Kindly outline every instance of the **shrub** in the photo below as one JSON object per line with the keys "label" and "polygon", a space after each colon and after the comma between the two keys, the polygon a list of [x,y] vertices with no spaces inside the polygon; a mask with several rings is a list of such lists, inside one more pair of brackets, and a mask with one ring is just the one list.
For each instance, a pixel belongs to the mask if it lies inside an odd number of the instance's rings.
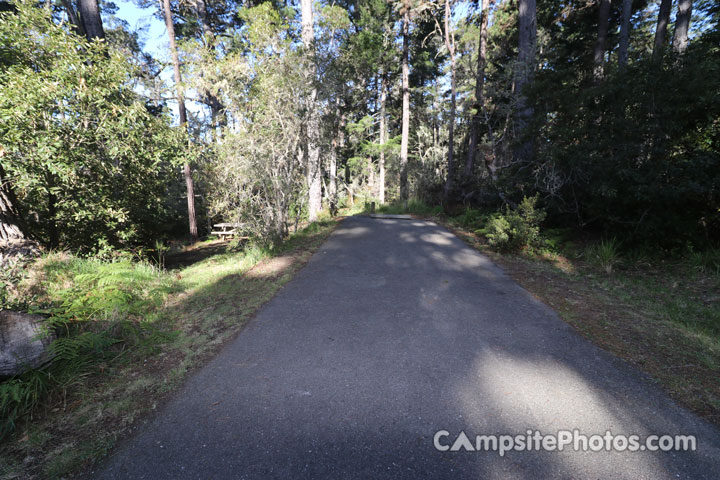
{"label": "shrub", "polygon": [[607,240],[603,239],[599,243],[591,245],[586,252],[586,257],[590,263],[602,269],[608,274],[612,273],[613,267],[618,263],[620,258],[619,251],[619,242],[614,238],[612,238]]}
{"label": "shrub", "polygon": [[691,252],[690,255],[690,261],[694,268],[703,273],[720,275],[720,249],[710,249],[705,251]]}
{"label": "shrub", "polygon": [[546,211],[536,207],[537,197],[525,197],[515,209],[506,209],[505,213],[491,218],[487,230],[487,236],[490,246],[501,251],[515,251],[538,248],[543,243],[540,234],[540,223],[545,219]]}
{"label": "shrub", "polygon": [[483,219],[483,216],[480,210],[473,209],[468,207],[458,218],[461,225],[465,227],[475,227],[481,223]]}

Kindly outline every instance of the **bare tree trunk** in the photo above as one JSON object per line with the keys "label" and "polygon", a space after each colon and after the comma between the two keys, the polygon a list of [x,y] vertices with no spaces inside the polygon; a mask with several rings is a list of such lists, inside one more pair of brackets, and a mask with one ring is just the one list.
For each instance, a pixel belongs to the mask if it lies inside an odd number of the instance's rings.
{"label": "bare tree trunk", "polygon": [[692,8],[692,0],[680,0],[679,2],[673,38],[673,47],[676,53],[681,54],[686,50],[688,42],[688,34],[691,20]]}
{"label": "bare tree trunk", "polygon": [[87,39],[91,41],[95,39],[104,39],[105,35],[100,14],[97,0],[78,0],[78,8],[81,22]]}
{"label": "bare tree trunk", "polygon": [[[226,120],[223,115],[224,107],[216,95],[207,90],[203,94],[205,99],[205,103],[209,106],[211,111],[212,127],[215,139],[220,140],[222,136],[222,127],[226,126]],[[214,49],[214,34],[208,20],[206,4],[204,0],[195,0],[195,8],[201,28],[203,32],[204,44],[207,48]]]}
{"label": "bare tree trunk", "polygon": [[[24,225],[20,216],[17,210],[17,202],[11,186],[6,178],[5,172],[0,164],[0,240],[21,239],[25,239]],[[0,156],[4,153],[0,147]]]}
{"label": "bare tree trunk", "polygon": [[451,103],[449,116],[448,143],[448,169],[444,192],[445,202],[449,200],[452,191],[455,172],[454,149],[454,133],[456,106],[456,74],[455,51],[455,44],[454,33],[452,29],[452,25],[450,0],[445,0],[444,31],[445,29],[445,44],[450,56],[451,80]]}
{"label": "bare tree trunk", "polygon": [[331,142],[329,156],[329,184],[326,192],[329,199],[329,203],[331,215],[335,215],[337,211],[338,192],[337,171],[337,151],[342,145],[343,138],[342,133],[344,126],[344,114],[341,114],[341,98],[339,94],[336,100],[335,116],[336,120],[334,127],[333,137]]}
{"label": "bare tree trunk", "polygon": [[657,25],[655,33],[653,53],[652,58],[656,60],[661,57],[663,50],[665,49],[667,36],[667,29],[669,22],[672,5],[672,0],[662,0],[659,8]]}
{"label": "bare tree trunk", "polygon": [[[169,42],[173,64],[174,80],[176,85],[179,116],[180,124],[181,128],[188,128],[184,94],[182,84],[178,51],[176,44],[174,27],[169,0],[162,0],[162,4],[166,26],[168,32]],[[193,240],[197,241],[198,235],[195,207],[194,190],[194,186],[189,163],[184,163],[184,175],[186,184],[188,211],[188,217],[190,234]]]}
{"label": "bare tree trunk", "polygon": [[620,38],[618,50],[618,63],[621,70],[623,70],[627,64],[628,58],[630,31],[631,26],[630,22],[632,14],[632,0],[623,0],[622,7],[622,20],[620,34]]}
{"label": "bare tree trunk", "polygon": [[307,73],[309,80],[312,84],[311,92],[308,104],[309,113],[307,127],[307,153],[306,176],[309,196],[308,201],[309,222],[316,221],[322,206],[322,199],[321,170],[319,150],[319,121],[316,103],[317,99],[317,90],[315,86],[315,79],[316,73],[314,57],[314,34],[312,0],[301,0],[302,28],[302,42],[311,59],[309,71]]}
{"label": "bare tree trunk", "polygon": [[[519,0],[518,5],[519,41],[518,56],[518,71],[515,78],[515,90],[517,107],[516,114],[515,131],[516,139],[526,135],[527,126],[533,114],[533,108],[528,103],[524,93],[525,87],[533,80],[537,32],[536,5],[536,0]],[[531,139],[524,139],[515,147],[514,156],[516,161],[529,162],[533,161],[533,143]]]}
{"label": "bare tree trunk", "polygon": [[477,0],[482,3],[482,9],[480,21],[480,30],[478,52],[478,58],[475,88],[475,105],[473,105],[473,115],[471,121],[469,140],[469,145],[463,174],[467,179],[472,173],[477,147],[481,118],[481,114],[484,107],[484,82],[487,53],[487,33],[489,9],[494,0]]}
{"label": "bare tree trunk", "polygon": [[387,140],[386,106],[387,92],[387,79],[383,69],[381,69],[380,108],[379,140],[380,144],[379,166],[378,183],[378,196],[379,204],[382,205],[385,203],[385,154],[384,147]]}
{"label": "bare tree trunk", "polygon": [[594,69],[593,73],[594,79],[597,82],[602,79],[604,72],[604,63],[609,25],[609,19],[611,7],[611,0],[599,0],[598,21],[598,30],[597,39],[594,51]]}
{"label": "bare tree trunk", "polygon": [[337,200],[337,155],[338,141],[337,134],[332,137],[328,158],[329,157],[328,173],[329,175],[329,183],[327,187],[326,196],[327,194],[331,215],[334,215],[336,208]]}
{"label": "bare tree trunk", "polygon": [[400,196],[405,208],[407,208],[408,202],[408,182],[407,173],[408,155],[410,108],[409,67],[409,35],[410,13],[410,4],[409,0],[404,0],[403,4],[402,21],[402,37],[403,41],[402,60],[402,114],[401,137],[400,160]]}

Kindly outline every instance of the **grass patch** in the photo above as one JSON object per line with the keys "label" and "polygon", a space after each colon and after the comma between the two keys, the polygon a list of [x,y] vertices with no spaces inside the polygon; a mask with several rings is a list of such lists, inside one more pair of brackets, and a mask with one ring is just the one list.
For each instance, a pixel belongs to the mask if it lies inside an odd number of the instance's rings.
{"label": "grass patch", "polygon": [[122,255],[107,261],[58,253],[46,255],[36,262],[18,287],[17,294],[31,298],[35,309],[48,315],[48,326],[59,332],[60,338],[52,344],[57,356],[50,366],[0,383],[2,419],[6,434],[0,447],[0,478],[63,478],[87,468],[108,452],[119,438],[144,414],[155,409],[165,395],[177,388],[190,372],[212,356],[222,344],[239,332],[248,319],[301,268],[334,228],[336,221],[325,218],[300,230],[281,244],[274,247],[211,242],[188,248],[187,259],[180,257],[175,269],[163,270],[152,264]]}
{"label": "grass patch", "polygon": [[586,255],[589,262],[596,267],[602,269],[605,273],[610,274],[613,272],[613,268],[620,262],[620,243],[614,238],[611,239],[602,239],[600,242],[592,244],[587,248]]}
{"label": "grass patch", "polygon": [[376,210],[378,213],[389,214],[404,214],[427,215],[441,215],[443,211],[441,206],[433,206],[426,203],[421,200],[415,199],[410,199],[406,207],[400,202],[389,203],[389,204],[379,206]]}

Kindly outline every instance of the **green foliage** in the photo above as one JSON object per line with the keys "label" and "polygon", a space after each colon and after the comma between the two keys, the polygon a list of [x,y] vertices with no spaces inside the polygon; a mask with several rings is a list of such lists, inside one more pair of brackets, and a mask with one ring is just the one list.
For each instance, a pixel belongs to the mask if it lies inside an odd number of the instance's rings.
{"label": "green foliage", "polygon": [[22,280],[25,274],[25,268],[27,263],[27,259],[21,256],[17,256],[2,259],[2,268],[0,268],[0,309],[13,309],[22,308],[22,299],[14,298],[12,291],[17,283]]}
{"label": "green foliage", "polygon": [[397,202],[381,206],[377,209],[378,213],[395,214],[405,214],[428,215],[441,215],[443,211],[442,207],[438,205],[431,205],[419,199],[410,199],[407,205],[407,209],[401,202]]}
{"label": "green foliage", "polygon": [[243,8],[240,12],[246,35],[238,39],[252,58],[245,56],[232,58],[234,73],[223,80],[235,91],[247,94],[231,96],[225,108],[236,118],[242,118],[252,110],[252,121],[240,122],[234,131],[228,131],[221,145],[217,146],[217,156],[207,170],[211,201],[209,206],[212,214],[226,220],[245,223],[249,231],[263,243],[279,242],[287,235],[289,224],[302,217],[306,200],[304,168],[298,156],[310,105],[304,103],[310,96],[310,80],[305,73],[308,69],[307,58],[301,55],[289,32],[290,27],[269,2],[250,8]]}
{"label": "green foliage", "polygon": [[158,321],[168,294],[179,289],[175,280],[152,265],[123,258],[112,261],[89,258],[72,257],[62,254],[52,254],[40,260],[37,267],[45,278],[44,287],[46,291],[48,308],[31,310],[48,316],[43,328],[55,333],[57,337],[51,344],[49,350],[53,356],[52,364],[0,383],[0,436],[10,433],[15,429],[18,420],[34,410],[49,393],[65,391],[78,383],[82,377],[97,370],[98,362],[117,356],[120,349],[153,347],[173,337]]}
{"label": "green foliage", "polygon": [[466,207],[463,213],[458,217],[456,219],[463,227],[475,229],[479,228],[481,224],[483,224],[487,217],[479,210]]}
{"label": "green foliage", "polygon": [[[167,272],[128,253],[115,252],[110,258],[82,257],[59,253],[44,255],[32,265],[32,271],[13,292],[17,296],[41,286],[43,307],[31,311],[48,316],[44,327],[55,332],[58,337],[49,345],[54,357],[49,365],[0,382],[0,439],[16,430],[19,422],[30,419],[33,412],[50,400],[65,397],[68,392],[82,387],[85,378],[99,372],[102,368],[113,367],[131,357],[142,360],[170,342],[174,345],[182,342],[178,323],[179,307],[176,303],[168,310],[168,296],[174,293],[198,294],[211,307],[226,293],[220,289],[230,287],[235,295],[248,296],[243,302],[257,300],[239,288],[235,280],[229,284],[223,280],[241,275],[262,260],[307,245],[317,237],[327,233],[334,222],[322,216],[319,221],[290,236],[288,241],[272,246],[253,244],[243,246],[242,250],[231,249],[185,268],[182,272]],[[263,281],[259,291],[267,293],[267,284]],[[37,279],[42,279],[41,285],[33,285]]]}
{"label": "green foliage", "polygon": [[41,370],[33,370],[20,377],[11,379],[0,383],[0,428],[0,440],[15,430],[18,421],[36,408],[47,393],[51,382],[49,374]]}
{"label": "green foliage", "polygon": [[[51,257],[46,262],[45,268],[51,287],[50,293],[56,306],[46,313],[52,314],[49,321],[52,326],[69,330],[89,323],[110,322],[114,324],[123,323],[132,323],[139,324],[155,321],[153,313],[157,311],[173,288],[173,281],[155,267],[145,262],[135,263],[126,258],[108,262],[91,258],[87,259],[55,260]],[[60,285],[61,281],[70,285],[66,288],[53,288],[52,285]]]}
{"label": "green foliage", "polygon": [[619,250],[620,244],[615,237],[608,239],[603,239],[599,242],[591,245],[586,249],[585,256],[590,263],[603,270],[608,274],[612,273],[614,267],[620,260],[620,255]]}
{"label": "green foliage", "polygon": [[174,226],[176,215],[166,200],[168,185],[179,181],[177,165],[189,157],[186,140],[179,130],[170,128],[168,120],[151,114],[144,101],[133,90],[135,68],[122,51],[110,49],[102,42],[89,43],[53,22],[47,10],[38,8],[35,3],[20,0],[15,3],[18,12],[0,14],[0,58],[4,64],[0,72],[0,135],[3,152],[2,161],[32,234],[45,244],[52,246],[64,245],[87,250],[146,242],[166,228]]}
{"label": "green foliage", "polygon": [[[664,55],[654,60],[647,55],[645,44],[631,45],[630,63],[622,70],[613,60],[606,65],[604,77],[600,83],[592,80],[592,43],[596,39],[597,10],[577,8],[568,10],[568,19],[561,24],[556,21],[558,5],[549,2],[539,7],[538,21],[541,29],[549,34],[541,62],[548,66],[538,72],[530,95],[536,116],[530,134],[536,139],[537,155],[532,167],[519,163],[505,173],[506,189],[522,184],[531,191],[540,191],[555,223],[577,226],[621,239],[626,244],[653,244],[668,249],[684,248],[688,242],[700,248],[711,246],[710,238],[720,238],[720,198],[717,193],[720,181],[720,98],[715,93],[720,90],[720,34],[716,29],[698,30],[687,51],[680,56],[668,48]],[[639,25],[651,31],[632,31],[633,40],[641,42],[651,38],[657,16],[654,10],[648,17],[650,23]]]}
{"label": "green foliage", "polygon": [[547,228],[543,230],[543,235],[546,247],[551,251],[557,252],[562,250],[566,252],[571,251],[575,249],[575,245],[572,240],[576,236],[577,232],[573,229],[567,228]]}
{"label": "green foliage", "polygon": [[515,209],[506,208],[505,213],[492,217],[488,223],[486,234],[489,245],[497,250],[511,252],[527,249],[532,249],[540,247],[542,243],[542,239],[540,235],[540,224],[545,218],[546,214],[544,210],[536,207],[537,197],[525,197]]}
{"label": "green foliage", "polygon": [[708,249],[703,251],[691,252],[689,256],[690,263],[692,264],[695,269],[703,273],[709,273],[717,275],[720,275],[720,249]]}

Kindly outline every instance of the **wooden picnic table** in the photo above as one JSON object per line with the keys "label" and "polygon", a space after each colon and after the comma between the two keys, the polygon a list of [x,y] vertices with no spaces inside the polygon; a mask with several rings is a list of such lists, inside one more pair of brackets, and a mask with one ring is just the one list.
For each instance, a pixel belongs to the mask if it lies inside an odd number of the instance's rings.
{"label": "wooden picnic table", "polygon": [[215,230],[210,232],[211,234],[219,237],[223,240],[229,239],[231,237],[235,237],[243,239],[246,239],[250,237],[239,235],[241,227],[245,224],[239,223],[220,223],[212,225]]}

